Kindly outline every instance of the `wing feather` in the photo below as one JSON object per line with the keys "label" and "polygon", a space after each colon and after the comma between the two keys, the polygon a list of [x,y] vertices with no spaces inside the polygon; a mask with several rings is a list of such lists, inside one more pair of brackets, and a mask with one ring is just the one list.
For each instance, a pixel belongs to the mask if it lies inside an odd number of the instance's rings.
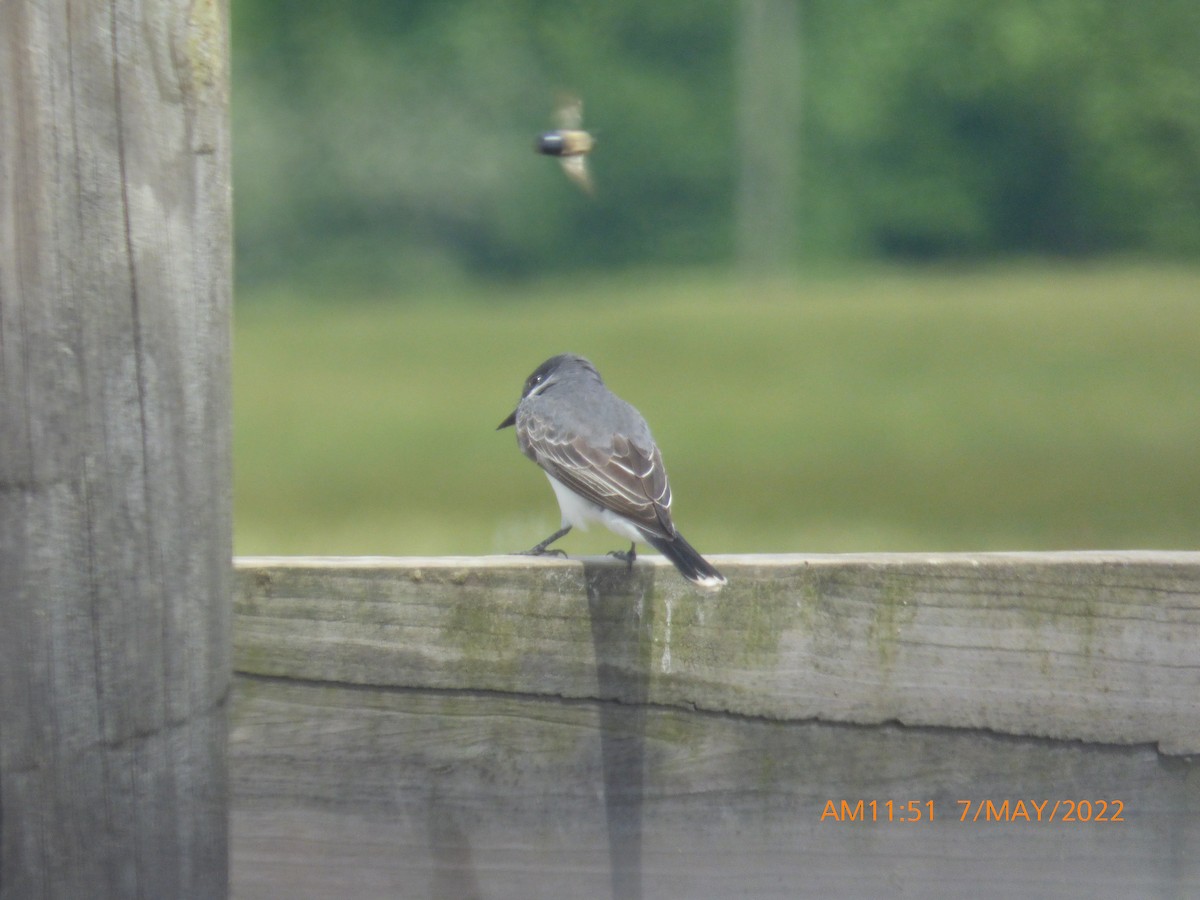
{"label": "wing feather", "polygon": [[526,414],[519,423],[519,434],[522,450],[555,478],[595,504],[629,519],[652,535],[673,539],[675,530],[670,513],[671,492],[660,452],[656,445],[642,446],[624,434],[614,434],[609,446],[598,446],[578,434],[552,430],[544,420],[535,414]]}
{"label": "wing feather", "polygon": [[586,192],[590,194],[594,193],[594,187],[589,172],[585,156],[581,155],[561,156],[559,161],[567,176]]}
{"label": "wing feather", "polygon": [[576,130],[582,128],[583,110],[583,104],[581,98],[570,95],[561,95],[555,111],[555,120],[560,129]]}

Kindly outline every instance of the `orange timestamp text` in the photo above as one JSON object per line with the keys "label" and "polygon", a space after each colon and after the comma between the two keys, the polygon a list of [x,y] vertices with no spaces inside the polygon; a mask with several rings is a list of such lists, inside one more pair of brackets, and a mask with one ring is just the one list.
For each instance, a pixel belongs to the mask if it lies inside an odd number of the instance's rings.
{"label": "orange timestamp text", "polygon": [[855,801],[843,799],[838,802],[830,798],[826,803],[821,815],[821,822],[831,821],[841,823],[874,822],[888,822],[907,823],[934,822],[935,806],[933,799],[904,801],[859,799]]}
{"label": "orange timestamp text", "polygon": [[[979,800],[959,799],[953,802],[959,815],[951,820],[963,823],[1124,823],[1124,802],[1120,800],[1028,799]],[[902,801],[904,800],[827,799],[819,821],[841,824],[864,823],[934,824],[938,814],[934,799]]]}

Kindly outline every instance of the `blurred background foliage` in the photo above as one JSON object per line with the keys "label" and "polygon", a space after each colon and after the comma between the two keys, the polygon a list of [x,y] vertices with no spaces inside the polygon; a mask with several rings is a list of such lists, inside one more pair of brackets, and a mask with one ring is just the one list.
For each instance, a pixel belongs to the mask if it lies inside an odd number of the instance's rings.
{"label": "blurred background foliage", "polygon": [[[665,451],[682,529],[705,552],[1044,549],[1075,547],[1196,547],[1200,542],[1200,352],[1200,52],[1200,2],[1177,0],[1132,4],[1110,0],[739,0],[606,0],[355,0],[234,0],[233,11],[237,299],[235,351],[235,524],[237,553],[398,554],[497,553],[529,546],[557,527],[557,507],[543,477],[494,426],[514,407],[523,379],[543,358],[568,349],[592,357],[612,387],[644,411]],[[598,144],[592,160],[597,197],[587,198],[531,146],[563,90],[579,94]],[[569,553],[612,550],[615,538],[596,534],[564,540]]]}
{"label": "blurred background foliage", "polygon": [[[1115,252],[1194,256],[1200,249],[1200,52],[1200,4],[1187,0],[1133,4],[1112,0],[851,0],[781,0],[794,14],[796,43],[743,48],[757,0],[734,3],[711,0],[568,2],[561,0],[312,0],[299,6],[280,0],[237,0],[234,9],[236,190],[239,279],[244,283],[326,276],[331,284],[394,287],[462,277],[509,278],[630,266],[728,263],[737,255],[734,220],[741,153],[796,155],[799,175],[785,189],[796,233],[794,261],[978,259],[1004,253],[1091,256]],[[530,150],[562,89],[579,93],[599,145],[593,160],[598,199],[587,205]],[[748,71],[737,55],[790,54],[796,78],[764,88],[763,104],[784,114],[778,127],[757,135],[755,120],[738,125],[739,79]]]}

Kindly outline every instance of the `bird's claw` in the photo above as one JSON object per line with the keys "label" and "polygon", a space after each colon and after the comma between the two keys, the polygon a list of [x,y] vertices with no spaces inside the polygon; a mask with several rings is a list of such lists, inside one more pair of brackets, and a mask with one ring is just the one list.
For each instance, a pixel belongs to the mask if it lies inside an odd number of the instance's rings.
{"label": "bird's claw", "polygon": [[608,552],[608,555],[626,563],[628,569],[631,570],[633,564],[636,559],[636,546],[634,543],[628,551],[617,550]]}

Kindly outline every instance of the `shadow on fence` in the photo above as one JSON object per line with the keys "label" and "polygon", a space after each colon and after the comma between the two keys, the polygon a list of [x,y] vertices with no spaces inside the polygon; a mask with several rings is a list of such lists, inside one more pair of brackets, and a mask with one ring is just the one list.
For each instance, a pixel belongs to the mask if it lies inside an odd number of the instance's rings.
{"label": "shadow on fence", "polygon": [[235,608],[236,690],[232,740],[234,885],[237,897],[434,897],[877,896],[900,890],[925,896],[1186,896],[1200,893],[1200,786],[1191,757],[1200,750],[1200,554],[1113,553],[961,556],[727,557],[719,561],[731,584],[717,596],[695,593],[667,565],[650,558],[628,569],[611,559],[240,560]]}

